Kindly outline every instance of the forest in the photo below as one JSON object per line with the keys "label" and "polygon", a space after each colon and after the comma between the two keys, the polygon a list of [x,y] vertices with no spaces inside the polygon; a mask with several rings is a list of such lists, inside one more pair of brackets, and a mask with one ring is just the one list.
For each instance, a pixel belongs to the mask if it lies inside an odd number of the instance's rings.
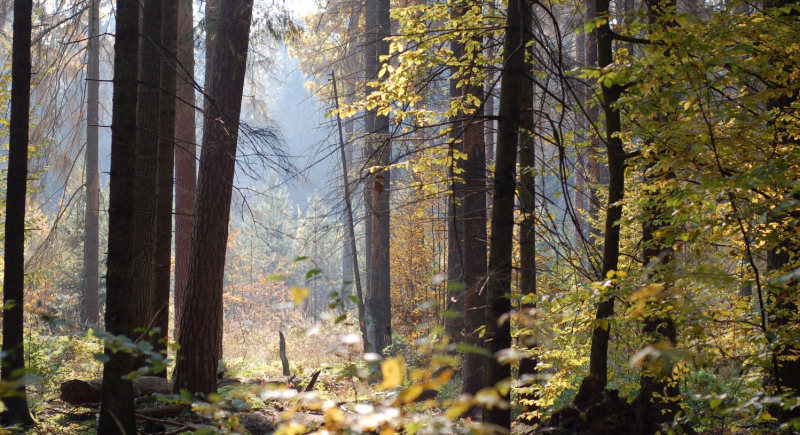
{"label": "forest", "polygon": [[0,434],[75,434],[425,435],[800,434],[800,1],[792,0],[0,0],[0,217],[2,221],[2,351],[0,355]]}

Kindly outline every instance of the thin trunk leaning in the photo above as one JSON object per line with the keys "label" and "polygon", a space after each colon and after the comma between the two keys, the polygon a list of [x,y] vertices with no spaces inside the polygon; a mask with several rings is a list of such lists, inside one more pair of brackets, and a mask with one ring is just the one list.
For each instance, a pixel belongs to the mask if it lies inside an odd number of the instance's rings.
{"label": "thin trunk leaning", "polygon": [[207,117],[205,123],[195,210],[195,218],[189,260],[189,269],[184,291],[184,308],[178,340],[181,346],[177,353],[174,386],[176,393],[184,389],[192,393],[207,394],[216,391],[218,365],[221,348],[223,281],[239,124],[253,5],[252,0],[232,0],[220,3],[218,22],[218,41],[214,45],[212,74],[205,105]]}

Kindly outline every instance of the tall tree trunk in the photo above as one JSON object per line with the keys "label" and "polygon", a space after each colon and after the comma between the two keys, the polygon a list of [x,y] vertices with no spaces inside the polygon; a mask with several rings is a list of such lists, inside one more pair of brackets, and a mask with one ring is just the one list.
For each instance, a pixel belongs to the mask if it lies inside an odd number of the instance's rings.
{"label": "tall tree trunk", "polygon": [[[387,169],[375,172],[367,189],[370,193],[367,219],[371,220],[371,245],[368,249],[370,291],[369,302],[375,325],[374,352],[381,354],[385,348],[391,344],[391,304],[390,281],[390,192],[391,172]],[[390,0],[368,0],[366,11],[368,37],[367,60],[367,80],[378,80],[377,71],[381,56],[388,55],[389,43],[388,39],[390,28]],[[366,125],[371,151],[372,166],[387,166],[391,159],[391,142],[389,138],[387,115],[378,116],[376,110],[370,110],[367,114]],[[368,88],[368,93],[374,89]]]}
{"label": "tall tree trunk", "polygon": [[99,180],[98,157],[99,105],[99,0],[92,0],[89,9],[89,34],[87,40],[87,115],[85,165],[86,189],[84,239],[84,285],[80,321],[95,326],[99,321]]}
{"label": "tall tree trunk", "polygon": [[[134,310],[134,328],[139,330],[154,327],[151,309],[152,301],[156,237],[156,209],[157,161],[160,87],[161,41],[162,0],[144,0],[142,8],[143,13],[141,24],[139,86],[139,98],[137,110],[137,123],[138,129],[136,155],[136,176],[134,205],[136,214],[132,229],[134,237],[134,288],[129,300]],[[135,369],[145,365],[145,356],[139,356],[134,363]]]}
{"label": "tall tree trunk", "polygon": [[[622,218],[622,203],[625,187],[625,153],[621,139],[617,135],[621,130],[621,117],[616,104],[621,94],[622,88],[615,84],[608,86],[601,84],[602,104],[606,120],[606,131],[603,139],[607,150],[609,179],[608,200],[604,233],[602,277],[606,277],[608,273],[617,270],[620,252],[620,228],[617,222]],[[614,313],[614,297],[604,295],[602,300],[597,304],[596,319],[592,335],[590,357],[590,376],[596,380],[595,385],[607,386],[608,354],[608,345],[610,333],[610,320]],[[613,62],[613,34],[607,19],[597,27],[597,44],[598,68],[604,68]],[[595,0],[595,17],[600,18],[608,18],[610,0]]]}
{"label": "tall tree trunk", "polygon": [[[471,115],[464,115],[463,128],[463,151],[467,158],[462,162],[463,169],[462,176],[464,181],[462,189],[463,219],[463,263],[464,301],[463,305],[464,333],[468,343],[479,348],[484,348],[484,342],[479,330],[485,323],[486,292],[483,287],[487,274],[486,175],[485,136],[484,121],[480,118],[483,113],[479,111],[476,117],[470,121]],[[487,359],[484,355],[468,351],[465,355],[464,366],[464,381],[461,393],[474,394],[483,387],[483,374]],[[484,96],[482,84],[474,85],[464,85],[464,93],[473,97],[478,101],[483,101]]]}
{"label": "tall tree trunk", "polygon": [[[172,249],[172,218],[175,151],[176,111],[176,90],[177,72],[176,67],[178,16],[178,0],[163,0],[162,27],[162,44],[164,52],[161,58],[161,89],[159,105],[160,114],[158,130],[159,134],[157,154],[157,203],[155,265],[151,312],[154,319],[152,325],[160,331],[153,336],[152,342],[155,351],[166,353],[169,323],[169,310]],[[166,370],[159,374],[166,377]]]}
{"label": "tall tree trunk", "polygon": [[26,195],[27,191],[29,127],[30,122],[31,40],[32,0],[15,0],[12,49],[12,78],[6,206],[5,210],[3,302],[4,309],[2,315],[3,332],[2,351],[4,355],[0,378],[14,386],[17,395],[2,398],[7,408],[0,418],[3,424],[17,424],[28,426],[34,423],[28,407],[24,377],[25,366],[24,343],[24,302],[25,260],[24,256]]}
{"label": "tall tree trunk", "polygon": [[[134,220],[134,195],[137,133],[136,117],[130,115],[136,113],[139,54],[139,2],[135,0],[117,0],[114,59],[112,137],[110,180],[108,252],[107,257],[107,291],[105,321],[107,332],[132,338],[134,332],[133,313],[130,298],[133,287],[133,263],[134,259],[130,229]],[[131,354],[106,349],[105,354],[109,359],[105,365],[103,373],[104,381],[98,429],[99,435],[136,434],[134,398],[132,381],[122,378],[133,370]]]}
{"label": "tall tree trunk", "polygon": [[181,323],[184,290],[188,266],[188,259],[193,221],[196,183],[196,133],[194,72],[195,68],[194,51],[194,36],[192,0],[179,0],[178,27],[178,73],[176,118],[175,211],[175,255],[174,304],[175,310],[174,323],[176,330],[174,336],[179,336],[177,329]]}
{"label": "tall tree trunk", "polygon": [[[520,257],[518,275],[518,285],[520,294],[523,298],[523,309],[529,310],[536,307],[535,301],[531,300],[537,293],[536,226],[536,152],[533,132],[535,128],[534,109],[534,91],[532,82],[527,82],[525,88],[520,90],[523,94],[523,109],[525,113],[522,123],[523,130],[520,134],[519,161],[520,168],[519,183],[520,212],[521,218],[518,231]],[[518,377],[521,382],[530,383],[527,379],[535,376],[538,359],[531,357],[520,359]],[[538,399],[534,393],[521,393],[519,397],[521,404],[521,413],[532,413],[539,409],[533,402]],[[527,348],[532,350],[536,348],[535,338],[532,334],[519,333],[519,348]],[[522,421],[528,424],[538,423],[539,419],[522,415]]]}
{"label": "tall tree trunk", "polygon": [[[454,159],[455,152],[463,152],[463,144],[461,118],[457,112],[449,120],[451,127],[450,135],[448,177],[450,181],[451,192],[447,199],[447,302],[446,309],[459,315],[448,315],[445,320],[445,330],[454,342],[461,342],[465,335],[464,303],[465,287],[463,272],[464,226],[463,215],[464,210],[462,184],[456,181],[456,168],[461,169],[463,163]],[[461,99],[463,89],[457,85],[459,80],[455,77],[460,68],[454,65],[450,67],[449,94],[451,100]],[[463,56],[463,42],[455,38],[450,44],[454,59],[461,60]],[[460,2],[451,6],[450,16],[452,20],[463,15],[464,6]]]}
{"label": "tall tree trunk", "polygon": [[[496,360],[496,353],[511,346],[510,322],[501,318],[511,311],[510,295],[511,289],[514,219],[516,184],[516,162],[520,122],[523,100],[521,90],[527,84],[525,75],[528,70],[525,60],[525,50],[532,18],[530,5],[524,0],[510,0],[508,4],[506,33],[504,45],[504,65],[501,78],[493,204],[489,256],[489,271],[487,285],[487,302],[485,339],[487,350],[494,356],[486,363],[484,386],[493,388],[503,383],[510,385],[511,367]],[[484,411],[484,421],[510,431],[510,410],[495,406]],[[508,389],[501,388],[503,400],[509,401]]]}
{"label": "tall tree trunk", "polygon": [[223,282],[239,123],[253,5],[252,0],[233,0],[220,3],[217,42],[214,46],[212,68],[214,72],[210,79],[205,106],[207,115],[204,131],[193,229],[188,272],[184,293],[185,298],[180,330],[174,387],[176,392],[185,389],[192,393],[208,394],[216,390],[221,331],[223,326],[222,309]]}

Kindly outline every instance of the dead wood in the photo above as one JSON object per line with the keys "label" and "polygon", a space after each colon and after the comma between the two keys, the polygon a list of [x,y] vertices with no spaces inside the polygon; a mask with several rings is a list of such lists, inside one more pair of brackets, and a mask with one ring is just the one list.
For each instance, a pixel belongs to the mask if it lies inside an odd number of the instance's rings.
{"label": "dead wood", "polygon": [[[103,380],[101,378],[87,381],[81,380],[69,380],[63,383],[59,387],[61,400],[71,405],[76,406],[99,403],[101,397]],[[170,394],[172,390],[172,386],[169,380],[160,377],[148,376],[143,376],[133,380],[134,394],[137,397],[149,395],[156,393],[165,394]]]}

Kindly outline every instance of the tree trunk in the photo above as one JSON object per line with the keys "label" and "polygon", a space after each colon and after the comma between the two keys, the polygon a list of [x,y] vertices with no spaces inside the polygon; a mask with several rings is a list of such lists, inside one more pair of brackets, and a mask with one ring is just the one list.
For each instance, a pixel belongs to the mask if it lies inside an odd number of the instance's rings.
{"label": "tree trunk", "polygon": [[99,105],[99,0],[91,0],[89,19],[89,34],[87,40],[87,119],[85,163],[86,189],[84,238],[84,286],[80,321],[92,325],[98,324],[99,320],[99,182],[98,155]]}
{"label": "tree trunk", "polygon": [[[153,328],[152,300],[156,238],[156,211],[157,159],[159,116],[161,49],[162,0],[145,0],[142,7],[143,14],[141,24],[139,86],[139,98],[137,110],[137,124],[139,131],[137,138],[136,176],[134,206],[136,215],[132,226],[134,258],[134,268],[133,289],[129,301],[134,310],[134,328],[140,330]],[[134,362],[135,369],[144,366],[146,358],[140,355]],[[133,339],[138,339],[143,333],[139,331]]]}
{"label": "tree trunk", "polygon": [[[153,326],[160,331],[151,338],[155,351],[163,352],[166,357],[169,322],[169,309],[172,250],[172,217],[175,151],[176,111],[176,86],[177,74],[175,58],[177,54],[178,6],[179,0],[163,0],[162,27],[162,43],[164,52],[161,58],[161,89],[159,107],[160,112],[157,157],[157,204],[155,266],[151,311],[153,318]],[[158,375],[166,377],[166,370]]]}
{"label": "tree trunk", "polygon": [[176,142],[175,169],[176,173],[175,200],[175,255],[174,304],[175,310],[174,323],[176,330],[173,336],[177,337],[182,314],[183,294],[188,266],[188,259],[193,221],[196,183],[196,133],[194,71],[194,40],[192,0],[179,0],[178,27],[178,73],[176,119]]}
{"label": "tree trunk", "polygon": [[[535,121],[533,113],[534,97],[533,82],[527,82],[525,88],[521,89],[523,93],[523,106],[522,110],[526,112],[522,122],[522,131],[520,135],[519,162],[520,167],[519,184],[520,210],[521,220],[519,226],[519,247],[520,257],[518,275],[520,295],[524,298],[533,298],[537,292],[536,227],[536,154],[534,138]],[[536,367],[538,363],[537,358],[530,357],[519,360],[519,380],[526,385],[531,382],[525,379],[533,377],[537,374]],[[532,413],[539,409],[533,402],[538,399],[534,393],[520,393],[521,413]],[[536,345],[534,335],[520,332],[518,340],[520,348],[535,349]],[[527,424],[537,424],[540,419],[525,416],[521,416],[521,420]],[[523,303],[523,309],[529,310],[537,307],[534,300]]]}
{"label": "tree trunk", "polygon": [[[451,192],[447,199],[447,304],[446,309],[459,315],[447,316],[445,320],[445,329],[452,341],[457,343],[463,341],[465,334],[464,304],[465,286],[463,272],[464,226],[463,216],[464,210],[462,184],[456,181],[456,168],[461,168],[463,162],[454,160],[455,151],[463,152],[463,144],[461,119],[459,114],[455,114],[448,119],[451,125],[449,151],[450,162],[448,168],[448,174]],[[450,68],[449,92],[451,100],[462,99],[462,89],[458,85],[458,81],[455,77],[459,70],[457,65]],[[463,43],[458,39],[454,39],[450,44],[454,59],[460,60],[463,56]],[[463,16],[463,5],[457,4],[452,6],[450,14],[452,20]]]}
{"label": "tree trunk", "polygon": [[[374,352],[381,354],[384,348],[391,344],[391,315],[390,260],[390,170],[376,171],[368,185],[369,198],[367,218],[370,222],[370,242],[368,259],[369,301],[375,325]],[[366,9],[367,29],[369,33],[366,60],[367,69],[366,76],[368,80],[378,80],[377,71],[380,64],[380,56],[388,55],[389,43],[387,39],[390,29],[389,0],[368,0]],[[391,159],[391,145],[388,128],[388,116],[378,116],[374,109],[367,112],[365,127],[369,136],[371,166],[387,166]],[[375,89],[368,87],[368,93]]]}
{"label": "tree trunk", "polygon": [[[136,118],[130,114],[136,113],[139,52],[139,2],[134,0],[117,0],[115,39],[111,166],[110,171],[109,224],[107,265],[107,291],[105,321],[107,331],[112,334],[132,337],[134,330],[130,296],[133,289],[133,250],[130,230],[134,220],[134,187],[136,180],[136,144],[137,133]],[[98,429],[99,435],[136,434],[135,413],[132,381],[122,378],[132,371],[132,357],[124,352],[115,353],[106,347],[105,353],[109,360],[104,367],[103,376],[106,382],[102,397]]]}
{"label": "tree trunk", "polygon": [[2,351],[4,355],[0,378],[14,387],[17,395],[2,398],[7,408],[0,418],[4,425],[18,424],[28,426],[34,423],[28,407],[25,383],[22,379],[25,370],[24,337],[25,225],[26,195],[27,191],[29,127],[30,122],[31,38],[32,0],[15,0],[12,49],[12,79],[6,205],[5,210],[3,302],[4,309],[2,315],[3,332]]}
{"label": "tree trunk", "polygon": [[[493,203],[487,292],[486,330],[485,334],[486,348],[493,356],[486,365],[484,383],[485,387],[493,388],[503,383],[510,385],[511,370],[509,364],[501,364],[496,358],[496,353],[511,346],[510,321],[498,321],[511,311],[510,295],[511,287],[515,195],[516,191],[516,160],[519,137],[518,133],[523,101],[520,90],[526,85],[527,65],[525,61],[525,49],[532,17],[530,5],[523,0],[512,0],[508,3],[507,18],[507,27],[504,46],[504,65],[501,80]],[[484,422],[496,425],[510,431],[510,408],[502,409],[497,406],[484,410]],[[508,389],[503,388],[501,396],[505,402],[509,400]]]}
{"label": "tree trunk", "polygon": [[[621,131],[621,118],[616,103],[620,96],[622,89],[619,85],[614,84],[610,86],[601,85],[602,97],[602,105],[606,119],[606,131],[603,140],[607,148],[609,177],[608,202],[604,232],[602,277],[606,277],[608,273],[617,269],[620,252],[620,228],[617,222],[622,218],[622,203],[625,186],[625,153],[621,139],[615,135]],[[608,350],[610,320],[614,313],[614,296],[605,296],[597,305],[596,318],[591,341],[590,364],[590,377],[594,377],[598,385],[607,386]],[[597,27],[597,51],[599,68],[604,68],[613,62],[613,33],[607,20]],[[610,0],[595,0],[596,17],[608,17]]]}
{"label": "tree trunk", "polygon": [[185,298],[180,331],[174,387],[176,392],[185,389],[192,393],[208,394],[216,390],[221,331],[223,326],[222,309],[223,282],[239,123],[253,4],[252,0],[233,0],[220,3],[218,22],[218,43],[214,45],[213,69],[205,105],[207,114],[203,139],[203,143],[188,272],[184,293]]}

